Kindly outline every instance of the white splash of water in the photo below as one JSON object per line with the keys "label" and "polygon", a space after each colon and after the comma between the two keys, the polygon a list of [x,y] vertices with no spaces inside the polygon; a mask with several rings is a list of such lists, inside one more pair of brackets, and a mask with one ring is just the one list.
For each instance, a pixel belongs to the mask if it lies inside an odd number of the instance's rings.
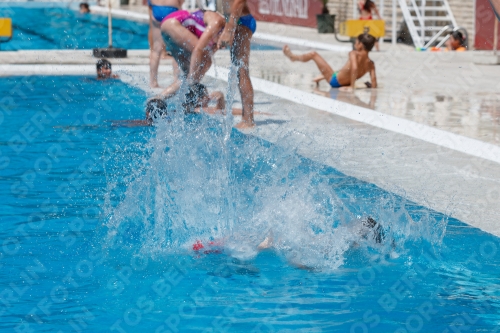
{"label": "white splash of water", "polygon": [[[123,245],[152,256],[181,251],[190,251],[195,240],[222,242],[225,253],[241,260],[250,260],[259,253],[258,245],[268,237],[273,250],[298,267],[321,269],[335,269],[345,263],[347,251],[354,246],[373,247],[386,254],[395,250],[404,251],[405,241],[424,240],[432,244],[440,244],[447,222],[424,212],[417,221],[412,218],[400,198],[387,193],[373,200],[357,198],[355,192],[339,195],[339,190],[343,185],[330,184],[327,176],[320,176],[319,166],[298,156],[292,147],[278,147],[254,138],[232,132],[227,118],[214,118],[174,114],[171,121],[157,124],[153,135],[144,147],[140,165],[127,179],[126,188],[117,203],[107,198],[107,241],[116,243],[118,237]],[[366,236],[367,232],[362,225],[362,217],[373,216],[385,229],[385,244],[378,244]],[[108,179],[109,191],[118,191],[116,185],[124,175],[119,172]],[[127,153],[116,154],[116,165],[126,162]]]}

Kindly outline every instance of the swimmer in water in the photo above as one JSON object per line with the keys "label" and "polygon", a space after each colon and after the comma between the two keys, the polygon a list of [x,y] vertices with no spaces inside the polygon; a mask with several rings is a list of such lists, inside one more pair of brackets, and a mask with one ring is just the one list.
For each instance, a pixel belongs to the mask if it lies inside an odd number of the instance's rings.
{"label": "swimmer in water", "polygon": [[168,114],[168,106],[164,99],[154,98],[147,101],[145,115],[145,119],[136,120],[132,120],[114,121],[112,124],[113,127],[135,127],[152,126],[154,122],[163,119],[167,118]]}
{"label": "swimmer in water", "polygon": [[90,14],[90,11],[89,4],[85,2],[83,2],[79,4],[79,10],[80,14]]}
{"label": "swimmer in water", "polygon": [[[368,240],[372,240],[377,244],[383,244],[386,239],[385,232],[382,226],[375,220],[369,216],[363,219],[357,220],[361,223],[357,232],[361,238]],[[205,242],[205,244],[199,240],[194,243],[192,249],[196,252],[203,249],[203,253],[207,254],[216,253],[222,253],[225,242],[223,238],[215,241]],[[265,238],[257,245],[256,250],[259,252],[273,248],[277,245],[274,240],[274,235],[272,230],[269,230]],[[302,268],[311,269],[302,265],[298,265]],[[280,243],[279,239],[276,243]],[[353,244],[355,247],[356,243]]]}
{"label": "swimmer in water", "polygon": [[[203,112],[212,115],[219,115],[224,114],[226,105],[223,93],[219,91],[215,91],[209,94],[208,93],[206,88],[203,84],[197,83],[190,87],[186,100],[182,105],[183,112],[188,113],[199,113]],[[114,122],[113,126],[133,127],[146,126],[151,126],[161,119],[168,119],[168,99],[166,99],[155,97],[156,98],[149,99],[146,104],[145,119],[139,120],[129,120]],[[242,115],[242,110],[238,108],[233,108],[232,115]]]}
{"label": "swimmer in water", "polygon": [[104,80],[112,78],[119,78],[119,76],[115,74],[112,74],[112,66],[110,62],[106,59],[101,59],[96,62],[97,78],[99,80]]}

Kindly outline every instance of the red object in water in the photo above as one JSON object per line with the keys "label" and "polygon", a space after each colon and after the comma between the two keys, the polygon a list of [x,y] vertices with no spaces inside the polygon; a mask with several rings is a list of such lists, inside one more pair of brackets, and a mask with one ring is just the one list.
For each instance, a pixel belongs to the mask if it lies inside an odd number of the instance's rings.
{"label": "red object in water", "polygon": [[207,250],[201,241],[200,240],[196,240],[192,247],[194,251],[201,251],[199,250],[205,249],[203,252],[205,254],[219,254],[223,252],[221,248],[222,244],[220,241],[209,241],[207,245]]}
{"label": "red object in water", "polygon": [[193,244],[193,250],[195,251],[199,251],[199,250],[204,248],[203,243],[202,245],[201,241],[197,240],[196,243]]}

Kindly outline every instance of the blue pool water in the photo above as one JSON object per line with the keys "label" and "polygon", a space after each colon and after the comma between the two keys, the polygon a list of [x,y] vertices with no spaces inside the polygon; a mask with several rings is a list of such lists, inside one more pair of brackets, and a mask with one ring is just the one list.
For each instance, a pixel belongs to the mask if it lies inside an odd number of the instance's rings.
{"label": "blue pool water", "polygon": [[[66,7],[29,7],[16,5],[8,6],[0,4],[0,17],[11,17],[13,24],[13,39],[9,42],[0,44],[0,50],[51,49],[92,49],[98,47],[106,47],[108,43],[108,21],[107,16],[87,14],[81,14],[77,11]],[[149,49],[148,40],[149,24],[114,18],[113,23],[113,46],[129,49]],[[275,50],[279,48],[263,44],[253,43],[251,49],[260,50]]]}
{"label": "blue pool water", "polygon": [[[1,217],[0,278],[0,330],[9,332],[273,332],[496,332],[500,320],[499,239],[369,184],[297,155],[292,147],[280,146],[234,131],[226,132],[223,119],[194,115],[172,114],[171,122],[152,127],[116,127],[117,121],[143,118],[144,93],[119,81],[96,81],[91,78],[50,76],[46,77],[9,77],[0,79],[0,91],[9,92],[0,98],[1,143],[0,168]],[[359,236],[359,217],[372,216],[385,227],[385,242],[381,245]],[[222,243],[212,253],[194,252],[191,248],[195,241]],[[258,253],[254,248],[272,231],[275,248]]]}

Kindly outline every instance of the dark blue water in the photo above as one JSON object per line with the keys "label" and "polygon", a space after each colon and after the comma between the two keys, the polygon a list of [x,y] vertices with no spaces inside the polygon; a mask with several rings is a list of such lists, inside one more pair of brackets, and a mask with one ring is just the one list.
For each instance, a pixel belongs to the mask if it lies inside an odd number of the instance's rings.
{"label": "dark blue water", "polygon": [[[0,274],[0,330],[7,332],[273,332],[496,332],[499,321],[499,239],[340,172],[296,155],[292,148],[282,147],[233,131],[227,143],[218,118],[176,115],[174,121],[153,128],[113,126],[113,120],[142,119],[145,94],[118,81],[95,81],[89,77],[1,77],[0,90],[6,92],[0,99],[0,165],[1,221]],[[371,215],[383,225],[387,236],[382,246],[352,233],[359,216]],[[218,253],[196,253],[190,249],[193,240],[220,237],[227,242]],[[257,253],[247,250],[254,238],[259,242],[272,228],[276,244],[273,249]]]}
{"label": "dark blue water", "polygon": [[[53,7],[37,8],[9,6],[0,6],[0,17],[12,17],[13,31],[13,39],[9,42],[0,44],[0,50],[78,49],[89,49],[108,46],[108,21],[107,16],[88,14],[83,14],[65,7]],[[148,38],[148,24],[113,18],[113,46],[129,49],[149,49]],[[260,50],[275,50],[279,48],[268,45],[253,43],[251,49]]]}

